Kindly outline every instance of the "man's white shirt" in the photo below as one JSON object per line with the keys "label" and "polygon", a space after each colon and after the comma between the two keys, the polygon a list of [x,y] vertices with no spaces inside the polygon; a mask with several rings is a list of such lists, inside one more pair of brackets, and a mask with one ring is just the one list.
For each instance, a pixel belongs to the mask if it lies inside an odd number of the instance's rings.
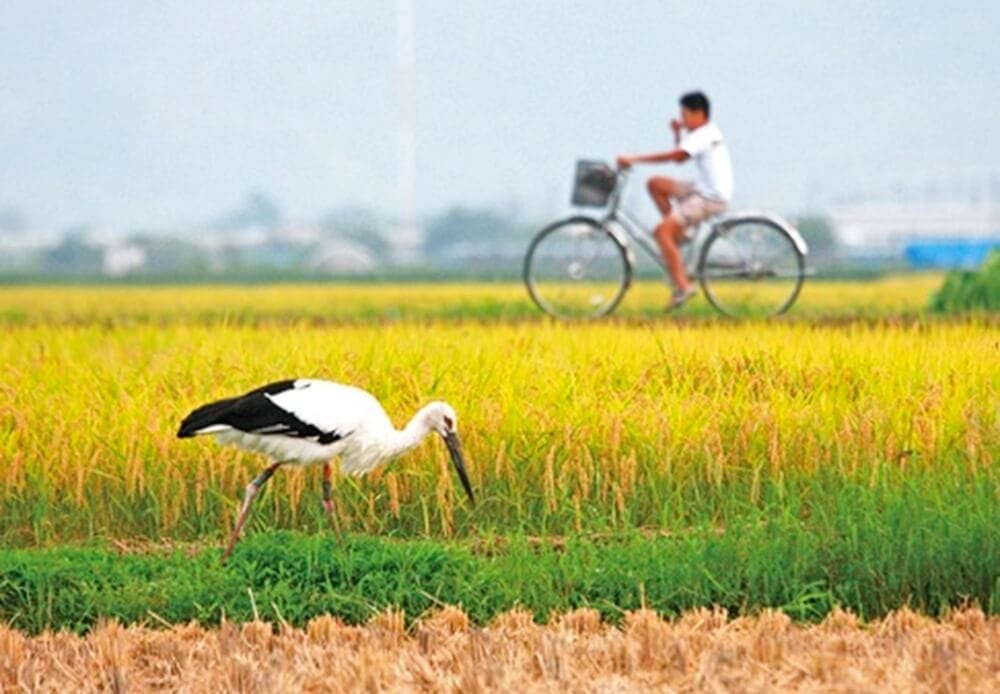
{"label": "man's white shirt", "polygon": [[709,199],[728,203],[733,195],[733,173],[730,155],[721,130],[711,121],[685,134],[678,146],[690,156],[699,170],[700,180],[695,183],[695,192]]}

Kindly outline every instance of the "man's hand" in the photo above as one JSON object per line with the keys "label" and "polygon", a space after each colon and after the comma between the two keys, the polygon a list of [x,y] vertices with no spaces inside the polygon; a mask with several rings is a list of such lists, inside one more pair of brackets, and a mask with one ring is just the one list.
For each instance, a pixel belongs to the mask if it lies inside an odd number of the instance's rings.
{"label": "man's hand", "polygon": [[683,125],[679,119],[673,118],[670,122],[670,127],[676,137],[679,137]]}
{"label": "man's hand", "polygon": [[634,162],[633,158],[627,155],[619,155],[617,158],[617,165],[619,169],[626,169],[631,167]]}

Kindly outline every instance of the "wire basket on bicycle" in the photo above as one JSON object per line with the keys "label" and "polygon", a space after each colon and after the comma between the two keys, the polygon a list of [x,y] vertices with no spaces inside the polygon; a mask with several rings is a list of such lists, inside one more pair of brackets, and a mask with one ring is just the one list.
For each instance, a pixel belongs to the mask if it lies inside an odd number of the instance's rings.
{"label": "wire basket on bicycle", "polygon": [[576,171],[572,196],[572,205],[583,207],[602,207],[606,206],[616,185],[616,172],[604,162],[591,160],[579,160],[576,165]]}

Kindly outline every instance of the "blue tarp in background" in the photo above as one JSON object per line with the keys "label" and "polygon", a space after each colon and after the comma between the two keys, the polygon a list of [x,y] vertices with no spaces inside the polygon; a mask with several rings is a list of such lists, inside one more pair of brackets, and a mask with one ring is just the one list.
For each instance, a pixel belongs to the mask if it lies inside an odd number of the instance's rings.
{"label": "blue tarp in background", "polygon": [[909,264],[917,268],[955,268],[974,269],[980,266],[992,248],[1000,248],[1000,238],[992,240],[958,240],[924,241],[909,244],[904,249],[904,256]]}

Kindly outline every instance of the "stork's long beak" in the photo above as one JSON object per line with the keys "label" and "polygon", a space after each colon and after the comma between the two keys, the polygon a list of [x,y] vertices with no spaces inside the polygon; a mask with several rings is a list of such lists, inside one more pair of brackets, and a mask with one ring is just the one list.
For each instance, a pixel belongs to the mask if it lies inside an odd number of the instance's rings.
{"label": "stork's long beak", "polygon": [[474,504],[474,495],[467,474],[462,450],[459,438],[456,432],[450,432],[443,437],[457,472],[471,504]]}

